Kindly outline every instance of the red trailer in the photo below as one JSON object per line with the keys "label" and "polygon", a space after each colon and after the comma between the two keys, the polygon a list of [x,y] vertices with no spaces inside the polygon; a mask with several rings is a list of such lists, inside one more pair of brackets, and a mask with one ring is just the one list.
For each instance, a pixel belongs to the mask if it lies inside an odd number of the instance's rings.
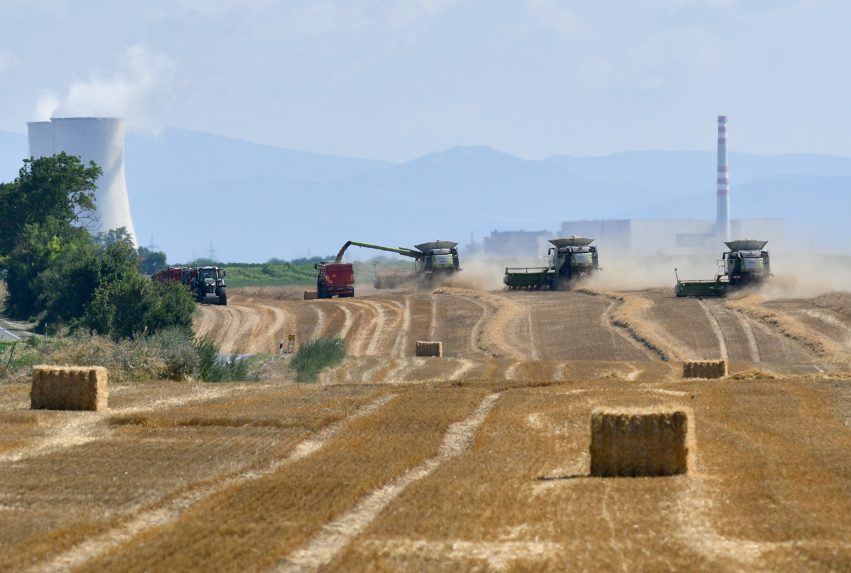
{"label": "red trailer", "polygon": [[345,297],[354,297],[354,275],[352,263],[333,263],[323,262],[314,266],[318,270],[317,287],[317,298],[330,298],[334,296]]}

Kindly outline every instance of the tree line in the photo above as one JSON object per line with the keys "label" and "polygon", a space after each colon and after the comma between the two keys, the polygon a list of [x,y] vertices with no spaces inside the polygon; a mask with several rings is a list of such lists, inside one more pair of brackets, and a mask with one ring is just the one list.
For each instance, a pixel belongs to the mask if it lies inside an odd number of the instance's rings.
{"label": "tree line", "polygon": [[49,157],[25,159],[16,180],[0,184],[0,277],[6,284],[5,313],[11,318],[36,322],[38,331],[48,334],[85,329],[117,339],[136,337],[174,326],[190,329],[195,303],[187,288],[177,283],[162,283],[150,280],[143,272],[150,274],[165,266],[165,255],[142,247],[137,249],[124,228],[100,234],[89,232],[96,223],[94,194],[102,169],[93,162],[85,166],[78,157],[62,153]]}

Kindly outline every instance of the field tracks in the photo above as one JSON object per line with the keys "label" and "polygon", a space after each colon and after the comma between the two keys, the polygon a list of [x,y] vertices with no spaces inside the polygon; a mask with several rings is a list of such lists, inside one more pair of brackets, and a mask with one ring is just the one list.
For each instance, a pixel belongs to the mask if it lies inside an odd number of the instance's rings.
{"label": "field tracks", "polygon": [[401,476],[389,482],[367,495],[350,510],[327,524],[303,546],[282,560],[274,571],[287,573],[316,570],[328,564],[358,535],[396,498],[409,486],[433,473],[441,464],[457,456],[469,447],[475,432],[491,411],[499,397],[498,393],[487,395],[469,417],[450,426],[444,438],[437,455]]}
{"label": "field tracks", "polygon": [[784,336],[800,343],[819,358],[839,359],[847,356],[847,351],[842,345],[807,326],[789,315],[772,310],[762,305],[763,299],[753,294],[739,299],[727,300],[725,304],[728,309],[741,313],[751,318],[758,320],[775,329]]}
{"label": "field tracks", "polygon": [[38,564],[28,569],[26,573],[45,573],[62,572],[81,567],[101,556],[130,542],[143,532],[175,522],[185,510],[219,492],[252,480],[259,479],[274,472],[287,465],[298,462],[322,448],[328,441],[355,419],[374,413],[394,399],[397,394],[386,394],[359,408],[346,417],[330,424],[296,445],[287,456],[255,469],[242,469],[235,475],[199,484],[156,507],[134,512],[134,516],[118,526],[76,545],[45,563]]}
{"label": "field tracks", "polygon": [[391,355],[395,357],[404,357],[407,351],[408,339],[408,335],[411,325],[411,312],[410,295],[405,295],[402,310],[401,324],[399,328],[398,333]]}
{"label": "field tracks", "polygon": [[651,329],[646,326],[643,318],[644,310],[653,303],[642,298],[590,288],[580,288],[577,292],[609,299],[613,304],[609,305],[604,314],[609,325],[615,332],[625,332],[627,340],[638,345],[651,358],[665,361],[676,360],[678,356],[677,352],[673,350],[666,344],[651,334]]}
{"label": "field tracks", "polygon": [[515,360],[525,360],[525,356],[517,350],[516,345],[509,343],[505,337],[505,333],[510,331],[513,322],[521,317],[522,309],[517,303],[502,296],[484,292],[450,287],[442,287],[435,290],[434,294],[457,296],[482,308],[483,314],[476,322],[471,332],[471,346],[492,357],[504,357]]}
{"label": "field tracks", "polygon": [[701,299],[697,299],[698,304],[701,306],[716,337],[718,342],[720,359],[725,361],[729,361],[729,356],[726,338],[719,322],[713,311],[707,303]]}

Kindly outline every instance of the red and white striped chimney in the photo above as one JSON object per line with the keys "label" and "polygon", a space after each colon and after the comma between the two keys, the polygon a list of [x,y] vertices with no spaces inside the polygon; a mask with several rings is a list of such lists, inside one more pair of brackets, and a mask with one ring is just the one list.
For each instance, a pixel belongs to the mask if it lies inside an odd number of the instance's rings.
{"label": "red and white striped chimney", "polygon": [[716,231],[719,236],[724,240],[730,240],[730,214],[729,191],[729,179],[727,163],[727,116],[720,115],[718,119],[717,164],[717,208]]}

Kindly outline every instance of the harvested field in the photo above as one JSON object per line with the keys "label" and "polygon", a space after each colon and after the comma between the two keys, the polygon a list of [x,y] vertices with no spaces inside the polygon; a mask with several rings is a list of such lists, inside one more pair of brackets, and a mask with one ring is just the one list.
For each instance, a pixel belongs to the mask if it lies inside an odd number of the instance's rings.
{"label": "harvested field", "polygon": [[[663,290],[628,292],[486,292],[449,288],[435,292],[391,292],[340,300],[301,300],[301,288],[232,289],[228,307],[204,306],[196,317],[196,328],[230,353],[273,352],[280,337],[295,333],[297,344],[326,335],[344,338],[349,355],[341,365],[322,373],[319,384],[299,385],[285,369],[272,370],[263,382],[231,384],[157,382],[111,385],[108,412],[29,411],[29,384],[0,384],[0,571],[307,570],[402,571],[533,570],[848,570],[851,566],[851,365],[848,350],[851,314],[847,295],[835,294],[808,300],[682,300]],[[685,474],[650,478],[591,478],[591,413],[597,409],[687,410],[697,446]],[[728,359],[729,375],[721,379],[683,380],[681,361]],[[416,341],[443,341],[443,357],[416,357]]]}

